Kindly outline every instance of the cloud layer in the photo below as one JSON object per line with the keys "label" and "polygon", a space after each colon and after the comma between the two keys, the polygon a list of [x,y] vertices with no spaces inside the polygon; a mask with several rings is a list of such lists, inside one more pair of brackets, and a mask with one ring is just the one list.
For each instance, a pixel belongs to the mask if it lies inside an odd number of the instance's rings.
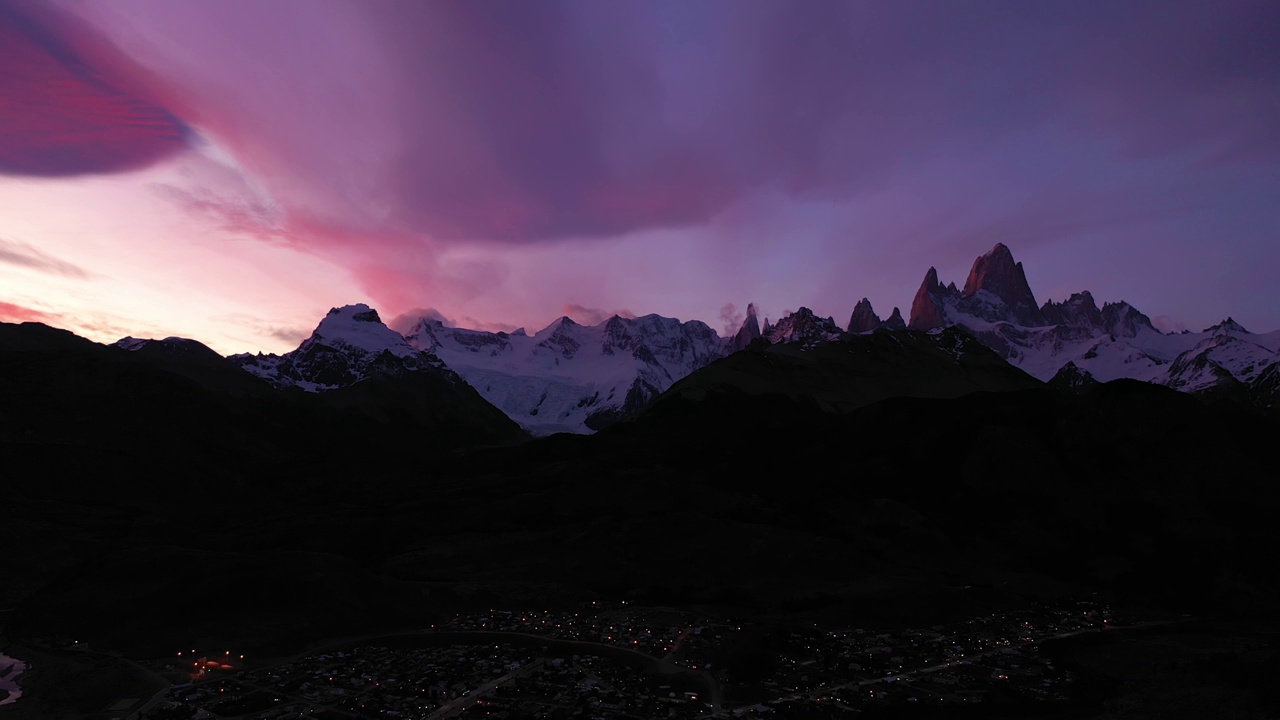
{"label": "cloud layer", "polygon": [[[246,180],[232,193],[193,181],[160,189],[175,206],[232,236],[284,245],[340,264],[389,317],[419,306],[478,323],[545,321],[567,308],[628,307],[732,324],[736,311],[718,312],[727,298],[846,316],[857,297],[870,296],[881,313],[906,304],[926,266],[960,269],[999,240],[1024,259],[1041,296],[1092,286],[1100,297],[1161,304],[1148,312],[1188,317],[1217,299],[1266,323],[1280,325],[1272,297],[1244,281],[1260,263],[1278,263],[1280,129],[1280,6],[1268,0],[1083,2],[638,2],[371,3],[342,0],[171,2],[160,0],[63,0],[61,14],[0,2],[0,84],[0,108],[19,109],[0,118],[0,174],[70,175],[136,168],[198,145],[188,126],[225,151]],[[1236,282],[1214,282],[1198,297],[1183,297],[1214,252],[1237,259]]]}
{"label": "cloud layer", "polygon": [[0,237],[0,262],[73,278],[89,278],[89,273],[76,265],[53,257],[25,243],[6,240]]}

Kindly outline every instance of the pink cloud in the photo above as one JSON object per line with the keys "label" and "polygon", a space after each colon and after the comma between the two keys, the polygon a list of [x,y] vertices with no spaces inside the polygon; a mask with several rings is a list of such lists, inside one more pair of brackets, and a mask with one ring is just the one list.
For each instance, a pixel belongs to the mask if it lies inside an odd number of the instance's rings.
{"label": "pink cloud", "polygon": [[722,325],[721,334],[725,336],[732,336],[740,329],[746,318],[746,314],[738,309],[733,303],[728,303],[721,308],[719,318]]}
{"label": "pink cloud", "polygon": [[455,327],[455,323],[438,310],[434,308],[413,308],[403,312],[386,323],[388,327],[402,334],[406,334],[422,319],[428,319],[438,321],[447,327]]}
{"label": "pink cloud", "polygon": [[60,315],[44,312],[7,302],[0,302],[0,321],[13,323],[36,322],[56,325],[62,320]]}
{"label": "pink cloud", "polygon": [[[0,95],[0,174],[54,176],[116,172],[140,168],[186,148],[187,129],[178,119],[161,106],[110,81],[98,67],[87,62],[67,40],[71,37],[86,38],[66,17],[40,6],[0,0]],[[103,46],[98,52],[105,54],[111,50]]]}
{"label": "pink cloud", "polygon": [[1158,315],[1151,318],[1153,325],[1159,330],[1166,333],[1180,333],[1189,329],[1185,322],[1177,318],[1166,315]]}
{"label": "pink cloud", "polygon": [[90,273],[79,266],[52,256],[26,243],[0,238],[0,263],[4,263],[71,278],[84,279],[90,277]]}

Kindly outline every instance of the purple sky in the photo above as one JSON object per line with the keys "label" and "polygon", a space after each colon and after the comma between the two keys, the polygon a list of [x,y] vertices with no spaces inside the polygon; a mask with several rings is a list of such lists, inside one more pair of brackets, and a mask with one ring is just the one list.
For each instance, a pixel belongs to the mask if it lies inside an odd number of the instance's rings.
{"label": "purple sky", "polygon": [[908,304],[928,266],[961,283],[974,257],[1003,241],[1023,263],[1040,302],[1088,288],[1101,300],[1128,300],[1168,328],[1202,328],[1229,314],[1255,331],[1280,328],[1280,298],[1272,277],[1280,259],[1280,4],[1273,1],[939,2],[382,2],[310,0],[61,0],[53,4],[0,0],[0,287],[0,318],[37,317],[94,336],[168,334],[195,336],[224,351],[290,348],[330,306],[365,300],[389,317],[425,308],[464,326],[539,328],[563,313],[587,321],[616,312],[657,313],[723,326],[752,300],[771,318],[804,304],[845,324],[856,300],[867,295],[881,316]]}

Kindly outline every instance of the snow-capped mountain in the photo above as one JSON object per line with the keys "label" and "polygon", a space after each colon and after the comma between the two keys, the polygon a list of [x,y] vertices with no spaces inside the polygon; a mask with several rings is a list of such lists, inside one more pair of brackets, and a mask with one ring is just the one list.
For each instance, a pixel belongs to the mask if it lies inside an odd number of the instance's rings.
{"label": "snow-capped mountain", "polygon": [[376,311],[363,303],[331,309],[309,338],[303,341],[297,349],[283,355],[265,354],[238,354],[228,358],[247,371],[279,388],[297,387],[310,392],[330,390],[348,386],[371,377],[397,376],[407,372],[424,371],[441,374],[454,381],[458,379],[436,356],[412,346],[399,334],[383,324]]}
{"label": "snow-capped mountain", "polygon": [[1198,333],[1165,334],[1156,329],[1145,315],[1125,302],[1106,303],[1099,309],[1090,293],[1081,291],[1058,303],[1049,301],[1038,307],[1022,267],[1003,244],[999,244],[976,260],[962,290],[939,282],[935,268],[930,268],[913,301],[909,327],[920,330],[954,326],[964,327],[1015,365],[1041,380],[1049,380],[1069,366],[1071,383],[1078,384],[1085,375],[1103,383],[1121,377],[1155,382],[1188,392],[1255,383],[1268,367],[1280,362],[1280,332],[1253,334],[1230,319]]}
{"label": "snow-capped mountain", "polygon": [[685,322],[656,315],[633,318],[613,317],[597,326],[582,326],[565,316],[531,336],[521,329],[511,333],[489,332],[450,327],[435,319],[421,318],[405,336],[410,346],[433,354],[468,381],[487,400],[534,434],[561,432],[589,433],[643,406],[676,381],[732,350],[741,338],[743,346],[760,333],[753,306],[748,308],[748,317],[736,339],[722,339],[706,324],[696,321]]}
{"label": "snow-capped mountain", "polygon": [[264,413],[264,421],[285,436],[317,420],[323,432],[337,431],[344,437],[365,437],[371,425],[391,434],[403,432],[422,433],[421,446],[448,449],[519,442],[529,436],[434,355],[410,346],[405,338],[382,323],[376,311],[364,304],[332,308],[312,333],[297,349],[280,355],[242,354],[224,357],[198,342],[177,337],[158,340],[126,338],[103,350],[116,357],[121,367],[142,367],[164,381],[158,386],[186,401],[191,398],[222,408],[250,408],[250,413]]}

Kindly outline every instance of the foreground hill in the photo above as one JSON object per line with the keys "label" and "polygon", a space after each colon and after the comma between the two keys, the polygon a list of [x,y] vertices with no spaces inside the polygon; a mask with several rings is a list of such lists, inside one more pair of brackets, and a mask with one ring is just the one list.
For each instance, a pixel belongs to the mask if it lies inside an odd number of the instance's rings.
{"label": "foreground hill", "polygon": [[[829,413],[843,414],[873,403],[895,397],[950,398],[981,391],[1008,391],[1041,387],[1041,383],[1010,365],[963,330],[948,329],[933,333],[883,330],[863,335],[844,335],[832,340],[772,344],[762,340],[695,373],[673,386],[641,416],[641,422],[653,425],[663,421],[678,424],[688,421],[690,403],[704,407],[721,402],[739,402],[746,405],[774,398],[807,405]],[[760,411],[747,411],[756,421],[772,425],[773,420]],[[786,320],[802,320],[808,311],[803,309]]]}
{"label": "foreground hill", "polygon": [[109,347],[37,323],[17,325],[0,324],[0,438],[12,470],[30,469],[53,485],[76,482],[81,473],[99,472],[116,462],[142,467],[165,458],[174,460],[173,475],[225,479],[259,472],[262,467],[277,467],[341,440],[370,447],[396,447],[407,437],[420,447],[444,449],[520,441],[526,437],[518,427],[456,376],[425,363],[421,369],[374,358],[366,381],[323,395],[277,390],[196,341],[174,338],[158,341],[128,339]]}

